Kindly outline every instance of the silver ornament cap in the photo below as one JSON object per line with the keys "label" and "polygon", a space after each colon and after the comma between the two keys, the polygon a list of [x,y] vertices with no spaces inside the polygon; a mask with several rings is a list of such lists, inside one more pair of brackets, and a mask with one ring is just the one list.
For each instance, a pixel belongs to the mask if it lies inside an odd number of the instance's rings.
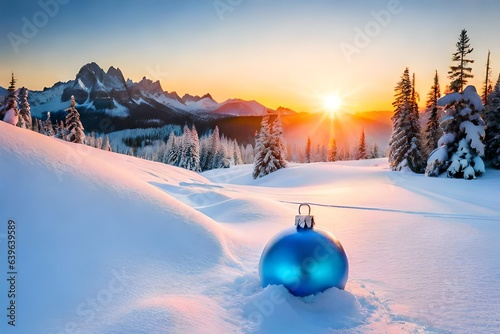
{"label": "silver ornament cap", "polygon": [[[298,210],[299,214],[295,216],[295,226],[299,228],[309,229],[313,228],[315,224],[313,215],[311,215],[311,208],[309,204],[304,203],[300,205]],[[308,209],[308,214],[304,216],[301,212],[301,208],[305,205]]]}

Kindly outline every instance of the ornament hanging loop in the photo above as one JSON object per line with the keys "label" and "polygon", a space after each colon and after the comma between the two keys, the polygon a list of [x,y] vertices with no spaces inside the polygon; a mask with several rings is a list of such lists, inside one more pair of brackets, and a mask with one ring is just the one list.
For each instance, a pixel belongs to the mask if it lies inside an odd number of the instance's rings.
{"label": "ornament hanging loop", "polygon": [[[300,204],[298,211],[299,213],[300,214],[295,216],[295,226],[298,228],[308,229],[312,229],[313,228],[315,224],[314,220],[314,216],[311,215],[311,208],[309,204],[306,203]],[[301,214],[301,209],[305,205],[308,209],[308,214],[306,215]]]}
{"label": "ornament hanging loop", "polygon": [[299,215],[303,215],[301,213],[301,209],[304,205],[305,206],[308,208],[308,214],[306,215],[310,215],[311,213],[311,208],[309,204],[305,203],[301,204],[300,203],[298,210]]}

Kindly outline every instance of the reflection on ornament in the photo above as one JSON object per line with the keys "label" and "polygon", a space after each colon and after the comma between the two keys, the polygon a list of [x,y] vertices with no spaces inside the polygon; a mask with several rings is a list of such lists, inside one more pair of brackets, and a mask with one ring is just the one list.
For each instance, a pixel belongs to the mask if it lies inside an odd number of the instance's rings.
{"label": "reflection on ornament", "polygon": [[[299,213],[295,221],[296,226],[282,231],[271,240],[264,249],[260,260],[259,271],[263,288],[270,284],[283,285],[294,295],[302,297],[321,292],[333,286],[344,290],[348,277],[348,260],[342,245],[334,235],[326,231],[314,228],[314,217],[310,215],[310,206],[303,203],[299,208]],[[300,208],[305,205],[309,208],[309,215],[300,215]]]}

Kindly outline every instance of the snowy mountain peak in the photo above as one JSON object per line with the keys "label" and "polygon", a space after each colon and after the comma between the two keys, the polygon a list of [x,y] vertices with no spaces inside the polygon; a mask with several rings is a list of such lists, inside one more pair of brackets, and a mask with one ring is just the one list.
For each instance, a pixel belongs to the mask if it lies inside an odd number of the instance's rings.
{"label": "snowy mountain peak", "polygon": [[194,96],[186,93],[182,98],[182,99],[184,102],[185,103],[193,102],[197,102],[205,98],[208,98],[213,100],[212,96],[208,93],[200,97],[201,96],[196,95]]}
{"label": "snowy mountain peak", "polygon": [[105,72],[96,62],[90,62],[81,67],[74,79],[67,82],[60,82],[53,86],[42,91],[30,91],[29,99],[32,115],[38,118],[44,118],[45,113],[50,111],[54,116],[63,111],[68,107],[71,96],[75,97],[79,110],[86,112],[103,112],[110,116],[133,118],[133,123],[142,122],[148,122],[153,119],[166,124],[174,119],[176,123],[184,123],[189,114],[205,119],[209,117],[246,116],[261,116],[268,108],[255,101],[246,101],[239,99],[231,99],[219,104],[208,92],[202,96],[186,94],[181,98],[176,92],[168,92],[163,90],[160,81],[154,81],[144,76],[138,83],[126,78],[121,70],[111,66]]}
{"label": "snowy mountain peak", "polygon": [[143,91],[146,91],[150,93],[157,94],[164,94],[164,92],[159,81],[158,80],[153,82],[152,80],[148,79],[144,76],[141,81],[135,85],[138,87]]}

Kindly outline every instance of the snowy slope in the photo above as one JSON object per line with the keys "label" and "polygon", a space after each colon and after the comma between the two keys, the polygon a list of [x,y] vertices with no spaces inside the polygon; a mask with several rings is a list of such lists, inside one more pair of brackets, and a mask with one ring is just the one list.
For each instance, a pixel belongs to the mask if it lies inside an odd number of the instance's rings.
{"label": "snowy slope", "polygon": [[[173,167],[56,140],[0,122],[0,227],[0,275],[6,276],[6,235],[8,218],[17,221],[18,320],[15,333],[164,333],[491,333],[500,332],[500,257],[500,211],[498,207],[499,171],[489,171],[475,182],[389,172],[386,160],[296,165],[256,181],[251,179],[251,165],[197,174]],[[262,249],[274,234],[292,224],[297,205],[290,202],[309,202],[323,205],[312,207],[318,226],[331,231],[341,240],[350,260],[350,275],[345,291],[331,289],[314,297],[294,298],[281,286],[260,287],[257,269]],[[0,305],[5,308],[9,301],[5,292],[0,294]],[[0,332],[11,330],[4,319],[0,324]]]}

